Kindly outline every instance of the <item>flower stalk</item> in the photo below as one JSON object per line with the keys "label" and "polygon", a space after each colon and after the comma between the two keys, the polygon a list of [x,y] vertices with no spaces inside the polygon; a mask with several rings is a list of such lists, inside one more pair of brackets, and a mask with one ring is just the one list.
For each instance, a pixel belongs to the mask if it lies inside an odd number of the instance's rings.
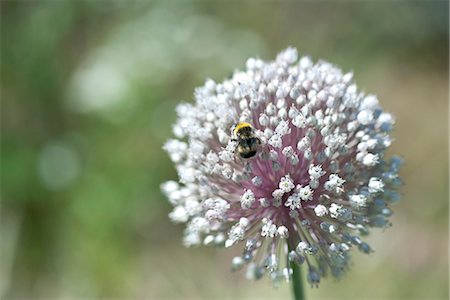
{"label": "flower stalk", "polygon": [[[305,294],[304,290],[303,279],[301,273],[301,266],[293,261],[290,261],[290,266],[292,270],[291,280],[293,299],[296,300],[304,300],[305,298]],[[292,239],[289,239],[288,244],[290,251],[294,251],[295,253],[295,247],[294,243]]]}
{"label": "flower stalk", "polygon": [[292,283],[293,299],[296,300],[303,300],[305,299],[303,285],[303,280],[301,274],[301,267],[295,263],[291,263],[292,273]]}

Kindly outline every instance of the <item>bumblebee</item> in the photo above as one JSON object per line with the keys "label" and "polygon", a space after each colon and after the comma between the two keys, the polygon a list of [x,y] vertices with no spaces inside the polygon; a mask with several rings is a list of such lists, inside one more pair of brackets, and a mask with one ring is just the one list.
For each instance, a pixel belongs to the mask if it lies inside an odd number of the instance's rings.
{"label": "bumblebee", "polygon": [[235,152],[242,158],[247,159],[252,157],[256,155],[258,148],[262,141],[255,135],[254,127],[253,129],[252,125],[246,122],[240,122],[234,126],[232,130],[233,136],[232,140],[238,142]]}

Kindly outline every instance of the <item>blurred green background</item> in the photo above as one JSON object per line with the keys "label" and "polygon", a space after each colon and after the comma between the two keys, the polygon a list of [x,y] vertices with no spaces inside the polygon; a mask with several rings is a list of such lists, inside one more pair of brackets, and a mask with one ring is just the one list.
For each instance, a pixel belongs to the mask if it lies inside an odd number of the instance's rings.
{"label": "blurred green background", "polygon": [[99,299],[279,299],[291,297],[288,284],[274,289],[267,279],[257,282],[246,281],[242,273],[232,274],[229,267],[233,251],[208,248],[185,249],[181,242],[183,227],[169,222],[167,215],[171,208],[158,189],[162,181],[176,178],[175,169],[160,147],[171,134],[171,125],[175,120],[174,106],[180,101],[192,101],[193,90],[208,77],[221,81],[235,69],[242,68],[250,55],[272,60],[277,52],[289,45],[297,47],[299,52],[336,63],[346,71],[353,70],[359,88],[377,94],[384,108],[396,116],[397,122],[391,154],[402,154],[406,163],[401,173],[406,185],[402,189],[403,201],[394,208],[393,227],[384,232],[375,230],[369,240],[376,252],[370,256],[354,253],[354,264],[348,275],[338,282],[332,279],[324,280],[318,289],[306,288],[309,299],[448,299],[448,98],[448,1],[355,1],[305,2],[283,1],[199,1],[1,1],[1,237],[0,294],[5,299]]}

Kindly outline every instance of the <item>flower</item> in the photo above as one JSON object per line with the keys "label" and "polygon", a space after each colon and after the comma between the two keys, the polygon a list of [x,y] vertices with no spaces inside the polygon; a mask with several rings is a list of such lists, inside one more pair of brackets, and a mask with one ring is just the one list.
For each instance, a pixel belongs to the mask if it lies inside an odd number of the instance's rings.
{"label": "flower", "polygon": [[[172,129],[176,138],[170,140],[163,146],[176,166],[180,182],[170,181],[162,184],[162,190],[174,207],[169,217],[175,222],[186,223],[184,242],[187,246],[204,244],[228,247],[241,247],[243,252],[231,261],[234,270],[247,266],[247,277],[260,278],[267,273],[275,281],[292,278],[292,264],[305,264],[308,269],[307,277],[311,285],[317,285],[322,277],[329,273],[335,277],[341,276],[349,266],[349,250],[356,248],[365,253],[372,252],[370,246],[361,239],[373,227],[390,227],[388,219],[392,212],[388,206],[399,199],[397,189],[401,183],[398,174],[401,161],[398,157],[386,158],[385,151],[391,143],[390,132],[395,121],[391,115],[383,111],[375,95],[363,95],[352,81],[352,73],[343,74],[340,69],[324,61],[315,63],[307,56],[298,59],[297,49],[289,48],[280,53],[275,61],[267,62],[253,58],[248,59],[245,72],[235,72],[233,76],[219,84],[210,79],[203,86],[195,90],[195,104],[180,104],[177,108],[178,120]],[[254,133],[261,142],[256,155],[249,159],[240,158],[235,152],[238,142],[233,137],[232,127],[239,122],[249,122],[254,128]]]}

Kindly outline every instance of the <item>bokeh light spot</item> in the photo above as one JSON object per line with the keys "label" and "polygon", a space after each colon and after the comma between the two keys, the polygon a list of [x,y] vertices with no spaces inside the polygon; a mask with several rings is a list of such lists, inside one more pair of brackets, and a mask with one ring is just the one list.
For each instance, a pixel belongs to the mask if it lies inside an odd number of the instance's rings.
{"label": "bokeh light spot", "polygon": [[38,161],[38,172],[39,178],[43,186],[44,186],[50,190],[61,190],[66,188],[73,183],[80,173],[80,160],[76,152],[69,146],[63,143],[57,142],[52,142],[44,146],[40,153]]}

